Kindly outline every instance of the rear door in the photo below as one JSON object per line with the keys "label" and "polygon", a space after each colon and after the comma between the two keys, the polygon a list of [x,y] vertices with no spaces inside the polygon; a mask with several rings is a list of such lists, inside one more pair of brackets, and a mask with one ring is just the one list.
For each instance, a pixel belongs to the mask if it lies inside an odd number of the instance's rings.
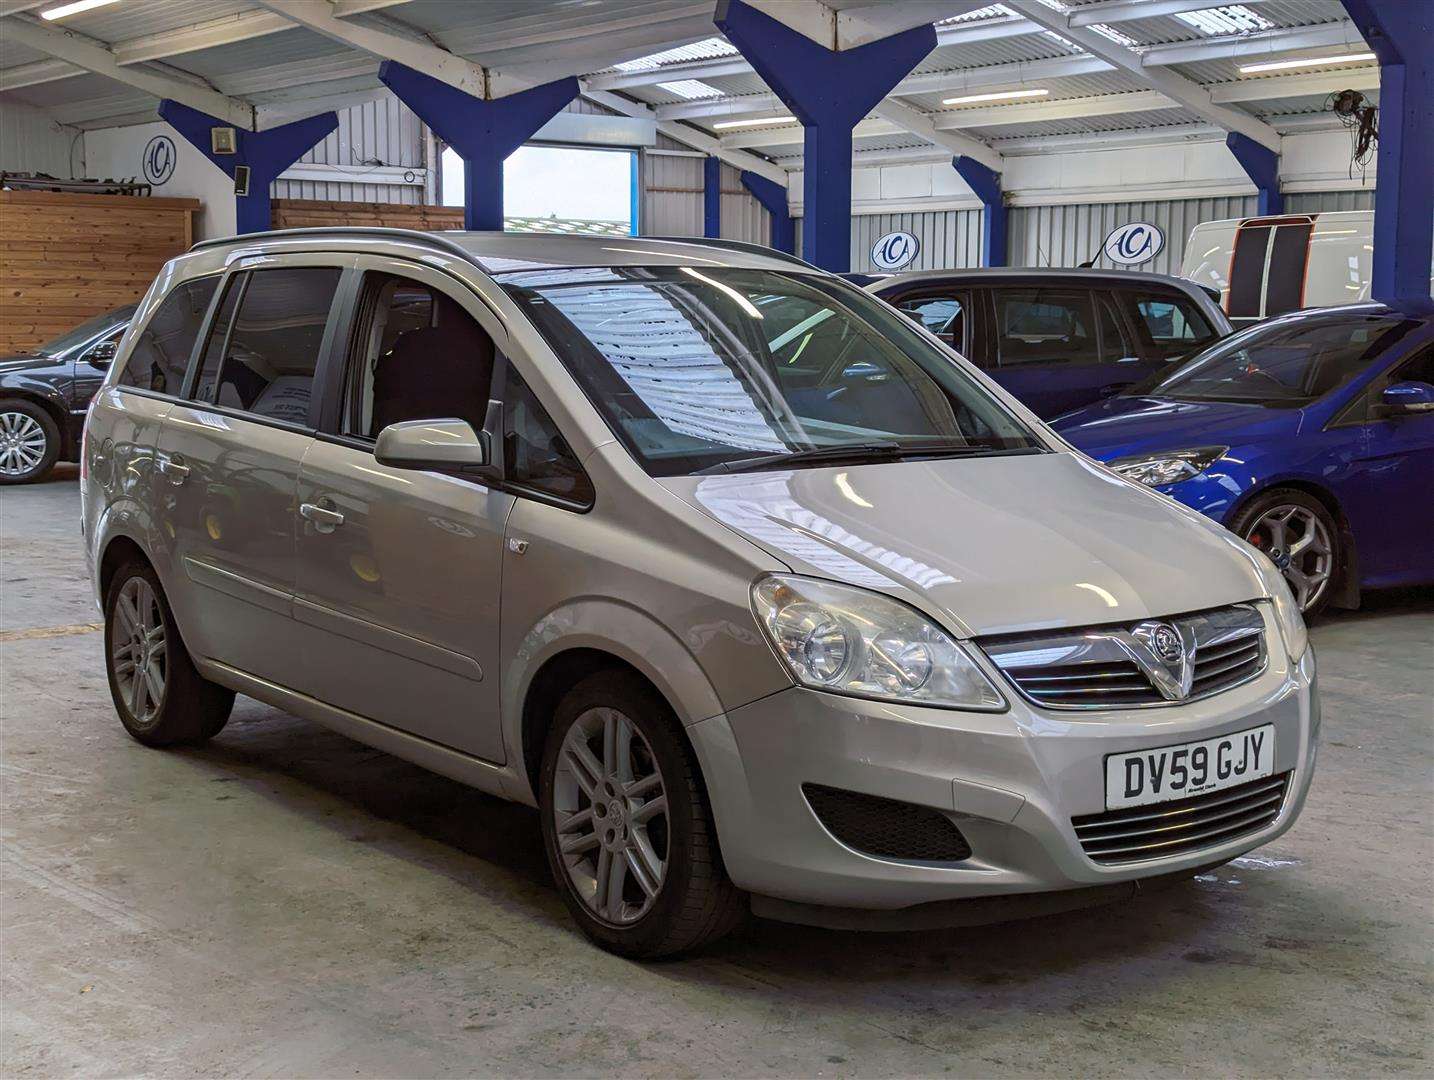
{"label": "rear door", "polygon": [[1141,365],[1110,292],[1071,286],[1010,285],[990,289],[993,318],[992,346],[996,359],[995,378],[1044,420],[1112,394],[1139,379]]}
{"label": "rear door", "polygon": [[376,461],[373,446],[382,427],[405,420],[458,417],[480,431],[508,335],[499,321],[465,286],[444,274],[405,260],[363,256],[356,263],[363,276],[341,379],[328,390],[336,413],[305,458],[297,492],[298,521],[295,614],[306,642],[300,689],[330,705],[497,764],[505,759],[499,716],[499,607],[504,529],[515,497],[468,474],[393,468]]}
{"label": "rear door", "polygon": [[294,686],[305,660],[296,647],[290,619],[294,576],[295,496],[300,464],[314,437],[314,375],[332,342],[334,305],[347,256],[295,255],[277,261],[266,256],[238,263],[229,273],[189,393],[165,417],[157,447],[160,530],[168,542],[169,573],[187,587],[169,591],[190,648],[206,658],[287,687]]}

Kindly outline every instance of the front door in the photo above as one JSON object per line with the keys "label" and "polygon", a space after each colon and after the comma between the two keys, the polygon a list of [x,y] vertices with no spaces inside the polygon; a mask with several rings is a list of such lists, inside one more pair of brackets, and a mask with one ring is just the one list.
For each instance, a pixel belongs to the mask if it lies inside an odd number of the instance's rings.
{"label": "front door", "polygon": [[499,718],[499,601],[504,529],[514,497],[465,475],[391,468],[374,459],[374,442],[382,428],[397,421],[458,417],[481,429],[492,385],[498,341],[507,342],[501,326],[474,298],[440,274],[404,261],[365,257],[358,261],[364,276],[337,424],[316,441],[305,458],[298,485],[299,521],[295,617],[309,628],[302,689],[328,704],[495,763],[505,761]]}
{"label": "front door", "polygon": [[187,580],[187,587],[169,592],[190,648],[201,656],[285,686],[292,686],[302,665],[290,622],[294,570],[295,494],[300,463],[314,438],[309,405],[315,372],[328,341],[330,313],[342,270],[332,265],[287,266],[231,272],[202,352],[193,392],[170,409],[157,444],[158,531],[167,542],[170,574]]}

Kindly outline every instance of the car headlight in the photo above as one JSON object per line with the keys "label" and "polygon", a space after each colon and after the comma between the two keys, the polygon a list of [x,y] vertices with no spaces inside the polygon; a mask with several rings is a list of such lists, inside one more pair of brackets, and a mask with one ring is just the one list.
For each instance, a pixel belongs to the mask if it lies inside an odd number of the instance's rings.
{"label": "car headlight", "polygon": [[1199,448],[1117,458],[1107,463],[1109,467],[1126,477],[1152,487],[1167,485],[1189,479],[1205,471],[1227,452],[1228,446],[1211,446]]}
{"label": "car headlight", "polygon": [[889,701],[953,708],[998,711],[1007,707],[1003,696],[962,648],[945,631],[911,607],[876,592],[805,577],[772,575],[761,578],[752,586],[752,604],[757,620],[800,685],[830,692]]}
{"label": "car headlight", "polygon": [[1298,604],[1283,574],[1266,557],[1268,572],[1264,575],[1270,596],[1289,657],[1296,663],[1304,656],[1308,642],[1307,628]]}

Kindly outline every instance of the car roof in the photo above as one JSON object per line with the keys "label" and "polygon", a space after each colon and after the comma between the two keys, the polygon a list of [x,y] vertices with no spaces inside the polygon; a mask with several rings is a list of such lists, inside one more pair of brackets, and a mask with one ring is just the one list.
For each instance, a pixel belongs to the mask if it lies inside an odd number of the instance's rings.
{"label": "car roof", "polygon": [[999,267],[984,267],[915,271],[893,274],[865,287],[871,292],[880,293],[897,285],[945,281],[957,281],[968,284],[1051,279],[1133,285],[1165,284],[1187,292],[1201,290],[1200,284],[1182,277],[1145,271],[1083,268]]}
{"label": "car roof", "polygon": [[262,250],[267,244],[288,249],[294,240],[386,241],[405,246],[424,246],[459,255],[488,273],[572,267],[667,266],[706,266],[773,270],[817,274],[825,272],[791,255],[753,244],[693,237],[572,236],[534,233],[466,231],[432,231],[363,227],[329,227],[280,230],[207,240],[194,245],[191,251],[233,247]]}

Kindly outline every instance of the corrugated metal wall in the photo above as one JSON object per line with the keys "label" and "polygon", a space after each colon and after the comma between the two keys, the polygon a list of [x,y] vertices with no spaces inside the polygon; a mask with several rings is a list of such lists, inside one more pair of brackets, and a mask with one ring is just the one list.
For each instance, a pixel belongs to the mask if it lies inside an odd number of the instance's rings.
{"label": "corrugated metal wall", "polygon": [[[641,182],[640,233],[648,235],[701,236],[703,231],[703,157],[643,152],[641,156]],[[722,238],[766,245],[770,242],[770,216],[742,186],[738,170],[725,164],[722,168]],[[683,150],[680,145],[659,135],[657,150]]]}
{"label": "corrugated metal wall", "polygon": [[919,255],[907,269],[938,269],[980,266],[982,210],[974,209],[917,213],[855,215],[852,219],[851,240],[851,266],[854,271],[869,272],[875,269],[871,259],[871,249],[879,238],[890,232],[905,231],[915,236],[919,243]]}
{"label": "corrugated metal wall", "polygon": [[302,157],[301,164],[333,165],[356,171],[354,179],[328,181],[280,180],[273,185],[272,196],[276,198],[414,204],[424,203],[424,185],[421,175],[413,183],[362,183],[362,169],[378,160],[383,166],[425,169],[425,130],[418,117],[391,94],[380,99],[339,111],[338,129]]}
{"label": "corrugated metal wall", "polygon": [[1361,210],[1374,210],[1374,193],[1372,189],[1361,190],[1289,194],[1285,196],[1285,207],[1287,212],[1298,213],[1316,213]]}
{"label": "corrugated metal wall", "polygon": [[85,176],[83,139],[75,140],[80,131],[62,127],[41,110],[14,103],[0,104],[0,170],[16,172],[41,172],[60,178]]}

